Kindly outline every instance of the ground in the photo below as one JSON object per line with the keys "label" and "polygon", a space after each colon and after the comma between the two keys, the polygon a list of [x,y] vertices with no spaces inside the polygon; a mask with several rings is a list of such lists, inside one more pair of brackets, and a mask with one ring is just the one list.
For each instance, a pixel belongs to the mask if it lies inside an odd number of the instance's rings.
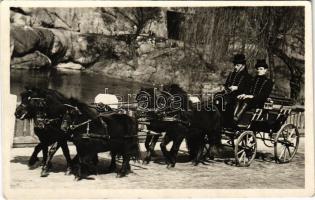
{"label": "ground", "polygon": [[[264,147],[263,143],[258,143],[258,149],[257,156],[253,163],[248,167],[237,167],[232,164],[233,156],[232,149],[226,147],[224,152],[220,157],[211,162],[194,166],[189,162],[184,145],[181,146],[181,150],[179,154],[178,162],[175,167],[167,170],[157,144],[157,148],[158,157],[154,161],[147,165],[142,165],[142,162],[131,162],[133,172],[124,178],[116,178],[116,173],[106,173],[106,168],[110,162],[108,153],[99,154],[100,162],[98,165],[98,175],[91,175],[89,180],[74,181],[74,175],[66,176],[64,173],[66,166],[61,150],[59,150],[53,160],[53,169],[49,176],[45,178],[40,177],[40,167],[30,170],[27,165],[28,160],[34,148],[13,148],[11,151],[11,180],[10,184],[12,188],[26,189],[37,188],[50,188],[101,189],[115,188],[136,189],[157,189],[188,188],[193,189],[197,188],[212,189],[243,189],[251,188],[256,189],[271,188],[275,189],[282,188],[304,188],[305,177],[304,150],[304,138],[301,138],[299,149],[294,159],[289,164],[277,164],[272,160],[273,148],[269,148]],[[70,146],[72,157],[75,153],[75,146]],[[143,143],[140,150],[144,150]],[[119,165],[121,161],[117,161]]]}

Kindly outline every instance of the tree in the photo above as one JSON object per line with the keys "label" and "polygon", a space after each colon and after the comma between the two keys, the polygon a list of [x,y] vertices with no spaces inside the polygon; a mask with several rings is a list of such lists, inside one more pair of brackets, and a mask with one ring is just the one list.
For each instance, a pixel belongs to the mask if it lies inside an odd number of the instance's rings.
{"label": "tree", "polygon": [[290,96],[293,100],[297,99],[302,88],[301,88],[303,80],[304,54],[304,7],[265,7],[261,8],[248,8],[248,19],[252,27],[256,34],[257,41],[256,42],[259,46],[266,49],[268,53],[269,62],[273,70],[273,57],[274,55],[281,59],[287,66],[290,72]]}
{"label": "tree", "polygon": [[223,7],[221,8],[194,8],[193,14],[189,11],[185,20],[182,32],[182,40],[187,43],[196,47],[203,56],[200,57],[206,57],[206,62],[212,64],[227,59],[226,55],[230,54],[234,51],[246,53],[248,60],[254,60],[254,58],[267,57],[270,65],[270,77],[274,79],[274,58],[275,56],[282,60],[284,64],[288,67],[290,74],[290,98],[296,100],[302,88],[303,78],[304,54],[304,7]]}

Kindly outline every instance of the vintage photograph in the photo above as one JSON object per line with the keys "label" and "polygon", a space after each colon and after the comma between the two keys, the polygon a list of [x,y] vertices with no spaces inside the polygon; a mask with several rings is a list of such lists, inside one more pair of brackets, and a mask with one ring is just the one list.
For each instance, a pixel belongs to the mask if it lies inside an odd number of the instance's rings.
{"label": "vintage photograph", "polygon": [[[305,192],[309,188],[308,173],[313,176],[314,165],[312,156],[314,136],[308,120],[313,121],[312,103],[307,97],[312,98],[312,84],[307,83],[306,70],[312,70],[310,40],[306,35],[309,4],[266,4],[257,6],[242,4],[206,6],[196,4],[192,6],[168,3],[158,6],[148,4],[135,6],[109,4],[105,5],[72,7],[77,3],[72,2],[66,6],[37,6],[7,5],[8,31],[6,51],[8,66],[2,66],[7,73],[8,92],[4,106],[8,111],[5,115],[11,120],[5,132],[7,145],[6,154],[8,158],[6,186],[10,190],[34,191],[33,195],[44,198],[49,196],[40,196],[41,192],[53,189],[55,195],[58,190],[90,191],[97,190],[99,194],[113,188],[117,197],[125,195],[116,192],[125,189],[143,190],[152,189],[202,189],[227,191],[236,189],[241,191],[266,189],[283,190],[290,189],[293,195],[312,195]],[[154,197],[168,197],[168,192],[161,192]],[[93,197],[84,192],[85,197]]]}

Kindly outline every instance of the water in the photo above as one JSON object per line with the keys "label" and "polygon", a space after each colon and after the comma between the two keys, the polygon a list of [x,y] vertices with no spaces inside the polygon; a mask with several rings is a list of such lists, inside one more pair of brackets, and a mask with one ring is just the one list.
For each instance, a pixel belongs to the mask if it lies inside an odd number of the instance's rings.
{"label": "water", "polygon": [[99,74],[90,72],[70,71],[60,71],[56,70],[48,71],[39,71],[19,69],[11,69],[10,76],[10,87],[11,94],[14,94],[18,96],[18,101],[20,101],[20,93],[24,91],[26,86],[33,86],[45,88],[54,89],[60,92],[68,97],[74,97],[84,102],[89,103],[93,102],[96,95],[100,93],[104,93],[106,88],[108,88],[108,93],[118,95],[123,97],[125,102],[127,99],[129,94],[136,94],[137,92],[143,84],[111,78],[108,77],[103,74]]}

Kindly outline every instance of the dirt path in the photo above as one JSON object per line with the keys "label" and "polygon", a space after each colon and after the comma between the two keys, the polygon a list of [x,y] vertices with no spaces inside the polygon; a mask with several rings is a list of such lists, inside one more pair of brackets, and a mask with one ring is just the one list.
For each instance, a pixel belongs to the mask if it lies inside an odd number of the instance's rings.
{"label": "dirt path", "polygon": [[[47,178],[40,178],[40,167],[33,170],[28,169],[27,162],[33,148],[14,148],[11,152],[11,180],[10,184],[12,188],[26,189],[27,188],[54,188],[58,187],[65,188],[86,189],[90,188],[97,189],[117,188],[136,189],[154,189],[163,188],[167,189],[176,188],[195,188],[216,189],[231,188],[235,189],[240,188],[252,188],[256,189],[271,188],[303,188],[305,167],[304,162],[304,138],[301,138],[299,150],[296,156],[291,163],[285,164],[276,164],[272,159],[273,148],[265,149],[262,143],[258,143],[258,152],[257,157],[250,167],[242,168],[231,165],[228,157],[233,157],[231,150],[227,148],[226,151],[222,157],[206,165],[202,164],[196,167],[192,166],[190,162],[187,162],[184,145],[182,146],[179,158],[175,168],[171,169],[167,169],[160,156],[148,165],[142,165],[142,163],[131,163],[133,172],[125,178],[117,178],[115,173],[106,174],[105,169],[109,164],[109,155],[106,153],[99,154],[100,158],[100,162],[98,166],[99,171],[99,175],[91,175],[91,180],[82,180],[78,182],[74,182],[74,176],[64,176],[65,165],[65,161],[60,149],[53,160],[53,170]],[[73,145],[70,148],[72,155],[76,153]],[[159,155],[162,153],[157,151]],[[144,149],[141,144],[141,149]]]}

